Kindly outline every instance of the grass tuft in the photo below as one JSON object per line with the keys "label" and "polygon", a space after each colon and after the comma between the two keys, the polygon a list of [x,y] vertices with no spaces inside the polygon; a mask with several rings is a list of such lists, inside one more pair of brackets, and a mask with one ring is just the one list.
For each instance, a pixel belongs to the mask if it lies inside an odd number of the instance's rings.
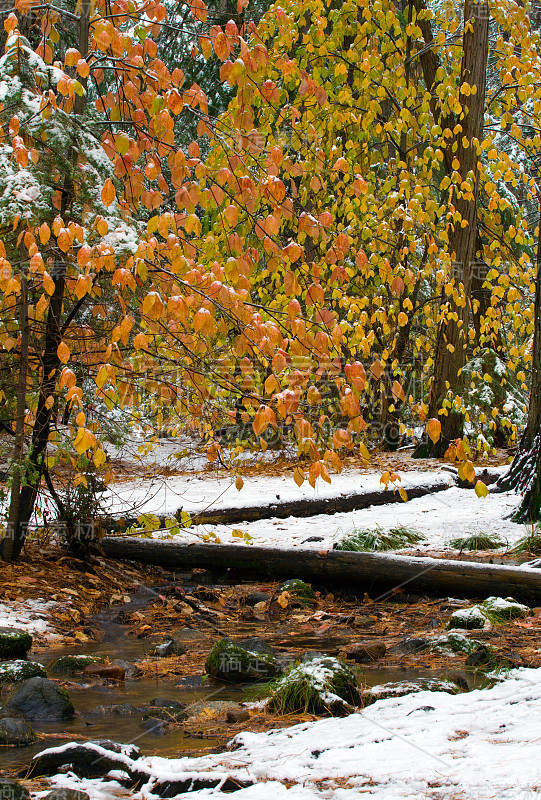
{"label": "grass tuft", "polygon": [[514,546],[508,551],[512,554],[517,554],[515,555],[524,554],[541,555],[541,531],[538,525],[536,528],[532,528],[526,536],[518,540]]}
{"label": "grass tuft", "polygon": [[346,551],[386,551],[400,549],[424,541],[426,537],[417,530],[402,525],[397,525],[387,531],[378,526],[373,529],[355,529],[335,544],[334,549]]}
{"label": "grass tuft", "polygon": [[505,543],[499,536],[482,533],[474,533],[462,538],[458,538],[448,541],[449,546],[462,552],[464,550],[472,551],[477,550],[491,550],[503,547]]}

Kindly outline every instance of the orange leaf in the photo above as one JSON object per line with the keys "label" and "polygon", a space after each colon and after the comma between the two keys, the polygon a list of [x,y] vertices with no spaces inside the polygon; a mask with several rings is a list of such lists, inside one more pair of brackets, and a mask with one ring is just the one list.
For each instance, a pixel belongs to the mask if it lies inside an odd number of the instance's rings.
{"label": "orange leaf", "polygon": [[439,420],[435,418],[431,418],[427,423],[426,429],[429,437],[434,444],[440,439],[441,433],[441,424]]}
{"label": "orange leaf", "polygon": [[58,357],[62,363],[68,363],[70,356],[70,350],[64,342],[62,342],[58,345],[57,352]]}
{"label": "orange leaf", "polygon": [[101,199],[105,206],[110,206],[113,202],[116,196],[116,191],[111,179],[107,179],[102,189],[101,194]]}

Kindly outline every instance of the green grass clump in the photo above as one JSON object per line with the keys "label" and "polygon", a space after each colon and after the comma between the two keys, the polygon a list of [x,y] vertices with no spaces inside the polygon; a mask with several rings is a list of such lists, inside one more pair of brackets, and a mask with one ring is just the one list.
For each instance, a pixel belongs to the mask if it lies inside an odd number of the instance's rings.
{"label": "green grass clump", "polygon": [[503,547],[505,543],[499,536],[482,533],[474,533],[464,537],[450,540],[448,544],[449,546],[462,552],[464,550],[472,551],[477,550],[491,550]]}
{"label": "green grass clump", "polygon": [[417,530],[401,525],[397,525],[386,531],[377,525],[374,529],[355,529],[335,544],[334,549],[346,551],[386,551],[400,549],[424,541],[426,537]]}
{"label": "green grass clump", "polygon": [[279,678],[266,686],[260,695],[267,698],[266,710],[283,715],[294,713],[302,713],[342,715],[352,710],[352,706],[358,705],[362,696],[354,674],[349,667],[334,657],[325,656],[298,663],[289,669]]}
{"label": "green grass clump", "polygon": [[526,536],[518,540],[514,546],[509,552],[518,555],[527,553],[534,555],[541,555],[541,531],[538,525],[536,528],[532,528]]}

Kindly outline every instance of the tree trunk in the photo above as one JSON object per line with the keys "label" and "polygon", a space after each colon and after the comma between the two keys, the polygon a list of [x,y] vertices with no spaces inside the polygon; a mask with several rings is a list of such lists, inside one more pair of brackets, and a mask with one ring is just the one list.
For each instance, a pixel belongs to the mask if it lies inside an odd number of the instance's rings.
{"label": "tree trunk", "polygon": [[[474,0],[466,0],[464,12],[463,56],[461,70],[461,90],[467,86],[476,88],[475,93],[461,91],[463,111],[462,130],[455,138],[456,150],[454,157],[458,162],[458,171],[460,175],[460,188],[455,187],[452,199],[455,210],[454,224],[449,226],[449,248],[457,292],[449,298],[444,318],[440,323],[437,337],[434,372],[429,407],[429,417],[441,417],[442,434],[432,451],[432,455],[441,455],[447,448],[449,442],[461,436],[463,429],[463,415],[453,409],[447,398],[448,393],[460,392],[462,384],[460,376],[467,358],[473,264],[478,233],[477,220],[479,187],[477,143],[482,141],[483,134],[488,48],[489,13],[488,2],[479,3]],[[463,191],[464,182],[470,187],[467,191]],[[444,414],[439,413],[442,408],[447,409]]]}
{"label": "tree trunk", "polygon": [[28,293],[27,278],[23,276],[21,282],[20,309],[20,332],[21,338],[19,371],[18,375],[16,409],[15,436],[11,473],[12,480],[6,536],[2,545],[2,557],[7,561],[13,560],[15,536],[19,514],[19,502],[21,485],[23,481],[24,473],[23,459],[24,455],[26,404],[26,395],[28,371],[28,340],[29,336],[28,313]]}
{"label": "tree trunk", "polygon": [[[522,494],[521,502],[514,516],[516,522],[531,522],[541,519],[541,198],[540,200],[539,221],[536,266],[536,285],[534,307],[534,333],[532,349],[532,359],[531,382],[527,424],[522,436],[516,455],[507,474],[498,481],[497,486],[498,491],[515,490]],[[541,186],[537,190],[541,192]]]}
{"label": "tree trunk", "polygon": [[135,538],[105,537],[103,547],[107,557],[158,565],[171,570],[199,567],[224,570],[228,568],[239,571],[279,577],[293,577],[354,584],[360,592],[388,590],[383,595],[393,594],[406,586],[411,589],[433,591],[439,595],[454,596],[458,594],[485,598],[489,595],[498,594],[529,598],[541,598],[541,571],[481,563],[410,557],[392,554],[347,552],[337,550],[323,551],[220,544],[190,545],[173,542]]}

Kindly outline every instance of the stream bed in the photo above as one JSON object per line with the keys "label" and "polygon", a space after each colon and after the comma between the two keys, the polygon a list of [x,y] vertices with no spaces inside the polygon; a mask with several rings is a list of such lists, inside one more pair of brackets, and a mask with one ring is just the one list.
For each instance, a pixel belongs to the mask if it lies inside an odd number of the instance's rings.
{"label": "stream bed", "polygon": [[[224,738],[213,738],[209,734],[191,735],[180,726],[165,732],[146,730],[142,724],[144,710],[125,716],[113,713],[97,713],[97,707],[130,704],[137,708],[152,705],[155,697],[187,704],[202,700],[227,700],[239,703],[253,699],[254,684],[236,685],[222,685],[205,679],[202,675],[174,676],[166,679],[162,676],[154,678],[146,673],[144,678],[127,679],[124,683],[97,683],[81,676],[63,679],[76,712],[72,720],[57,722],[35,721],[31,724],[40,739],[33,745],[21,748],[0,748],[0,770],[23,769],[39,751],[71,741],[108,739],[125,744],[135,743],[145,755],[168,757],[197,754],[223,748]],[[50,677],[57,678],[48,668],[59,657],[75,655],[94,655],[113,661],[119,658],[133,663],[147,657],[154,642],[134,636],[131,627],[118,621],[118,607],[108,609],[91,621],[100,640],[66,646],[51,646],[31,653],[30,658],[44,665],[48,670]],[[429,678],[449,678],[449,670],[376,667],[372,665],[365,669],[357,668],[359,680],[367,686],[391,682]],[[328,637],[301,635],[291,637],[291,644],[306,651],[317,649],[325,650],[335,648],[341,644],[340,636]],[[141,610],[157,592],[143,589],[122,612]],[[287,655],[289,641],[278,630],[264,634],[269,644],[279,646],[282,655]],[[476,684],[476,673],[466,670],[453,670],[453,677],[458,675],[473,689]],[[240,623],[237,633],[247,635],[254,629]],[[205,634],[210,639],[215,633],[206,629]],[[250,728],[249,720],[245,727]]]}

